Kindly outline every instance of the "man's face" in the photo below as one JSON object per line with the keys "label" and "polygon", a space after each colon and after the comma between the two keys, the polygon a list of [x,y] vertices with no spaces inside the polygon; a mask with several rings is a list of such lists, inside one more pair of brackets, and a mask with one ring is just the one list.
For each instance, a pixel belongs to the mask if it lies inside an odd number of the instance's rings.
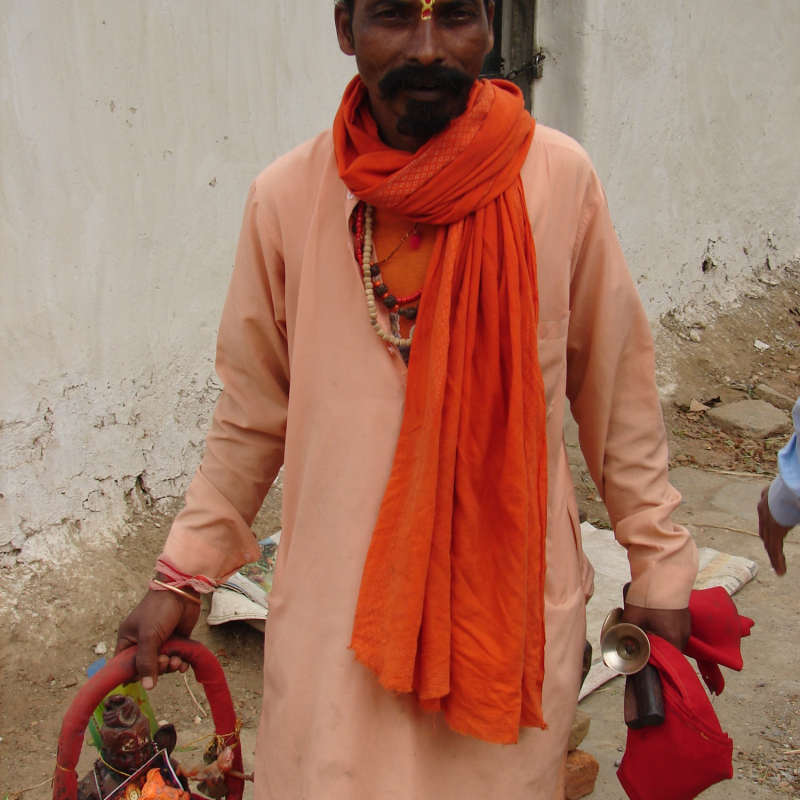
{"label": "man's face", "polygon": [[420,0],[356,0],[351,20],[345,5],[337,4],[335,13],[339,44],[343,52],[356,57],[359,73],[368,91],[371,109],[385,142],[395,148],[414,151],[464,111],[470,88],[479,74],[485,57],[493,46],[492,24],[494,5],[490,2],[488,12],[483,0],[435,0],[424,3]]}

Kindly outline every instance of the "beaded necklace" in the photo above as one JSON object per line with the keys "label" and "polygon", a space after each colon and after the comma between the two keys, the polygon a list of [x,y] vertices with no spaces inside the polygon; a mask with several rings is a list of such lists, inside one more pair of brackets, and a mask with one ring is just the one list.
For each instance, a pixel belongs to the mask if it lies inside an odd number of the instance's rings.
{"label": "beaded necklace", "polygon": [[[355,219],[357,257],[361,265],[370,323],[378,336],[400,349],[405,359],[413,339],[413,327],[408,338],[400,337],[399,316],[412,320],[417,317],[417,307],[406,308],[402,309],[398,306],[417,301],[422,295],[421,289],[407,296],[399,297],[389,294],[387,285],[381,280],[379,264],[387,261],[409,237],[417,233],[417,225],[406,235],[388,257],[380,262],[371,263],[373,248],[373,206],[359,202]],[[392,328],[391,334],[386,332],[378,319],[375,295],[381,298],[384,305],[389,309]]]}

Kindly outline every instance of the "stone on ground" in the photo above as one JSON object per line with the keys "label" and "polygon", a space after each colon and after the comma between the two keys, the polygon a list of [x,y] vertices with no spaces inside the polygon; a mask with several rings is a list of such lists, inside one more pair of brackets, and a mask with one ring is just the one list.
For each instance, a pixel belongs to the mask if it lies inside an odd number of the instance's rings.
{"label": "stone on ground", "polygon": [[755,393],[756,397],[767,402],[780,409],[791,412],[795,403],[796,398],[792,398],[780,392],[765,384],[758,384],[755,389]]}
{"label": "stone on ground", "polygon": [[566,775],[565,800],[578,800],[592,793],[594,789],[599,770],[599,765],[596,759],[590,754],[584,751],[576,749],[568,754],[567,758]]}
{"label": "stone on ground", "polygon": [[568,743],[568,751],[572,751],[578,748],[589,732],[591,721],[591,716],[582,710],[578,709],[573,723]]}
{"label": "stone on ground", "polygon": [[721,428],[729,433],[755,439],[764,439],[780,434],[789,432],[791,424],[787,414],[762,400],[747,400],[713,408],[707,412],[708,417]]}

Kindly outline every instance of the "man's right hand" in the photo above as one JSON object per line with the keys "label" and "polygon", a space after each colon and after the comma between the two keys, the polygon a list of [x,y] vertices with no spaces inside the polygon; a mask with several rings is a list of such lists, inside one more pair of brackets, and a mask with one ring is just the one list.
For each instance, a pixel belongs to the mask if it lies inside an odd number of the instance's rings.
{"label": "man's right hand", "polygon": [[[189,637],[200,616],[200,605],[172,591],[155,591],[150,589],[141,601],[122,622],[119,628],[115,654],[137,644],[136,669],[144,689],[148,690],[154,687],[160,674],[177,671],[185,672],[190,665],[177,656],[169,657],[158,654],[162,644],[173,634]],[[182,590],[195,596],[195,591],[188,588]],[[158,575],[159,580],[165,580],[164,576]]]}

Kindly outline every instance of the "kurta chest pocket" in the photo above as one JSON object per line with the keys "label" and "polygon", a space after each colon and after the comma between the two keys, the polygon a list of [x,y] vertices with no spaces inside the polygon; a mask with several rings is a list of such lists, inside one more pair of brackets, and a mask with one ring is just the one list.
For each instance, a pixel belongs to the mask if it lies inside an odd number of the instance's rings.
{"label": "kurta chest pocket", "polygon": [[558,396],[564,394],[566,381],[566,361],[567,339],[570,318],[569,312],[560,319],[539,319],[537,331],[539,362],[544,382],[546,402],[547,417],[552,413],[554,399]]}

